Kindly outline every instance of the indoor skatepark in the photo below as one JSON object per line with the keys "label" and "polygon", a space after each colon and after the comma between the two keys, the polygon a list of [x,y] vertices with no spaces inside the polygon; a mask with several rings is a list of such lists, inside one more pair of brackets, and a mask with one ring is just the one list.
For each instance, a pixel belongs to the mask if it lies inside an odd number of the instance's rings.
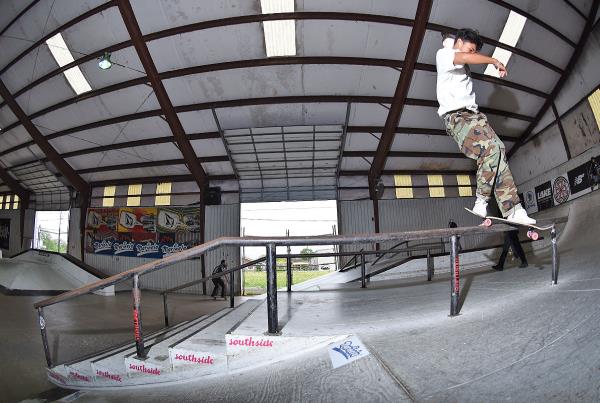
{"label": "indoor skatepark", "polygon": [[[6,52],[0,64],[0,227],[2,303],[0,366],[3,401],[348,401],[589,401],[598,401],[597,246],[600,199],[598,188],[600,140],[598,1],[507,2],[480,0],[387,2],[237,1],[221,2],[125,1],[42,1],[4,3],[0,39]],[[468,25],[478,30],[484,42],[480,53],[500,58],[510,74],[500,78],[480,64],[470,66],[478,105],[504,144],[524,212],[554,230],[540,232],[540,240],[527,239],[527,225],[518,229],[529,266],[521,268],[513,249],[500,272],[495,269],[508,225],[480,226],[482,220],[465,211],[477,200],[478,162],[465,157],[438,117],[436,93],[436,51],[443,46],[441,35]],[[333,235],[312,235],[298,231],[251,234],[243,205],[336,200]],[[30,248],[41,243],[37,212],[50,210],[69,212],[67,252],[56,253]],[[300,268],[327,256],[335,260],[335,270],[299,283]],[[264,276],[264,294],[245,295],[245,272]],[[66,72],[76,65],[89,87],[77,87]],[[225,299],[212,294],[216,278],[225,279]],[[291,223],[325,221],[314,214],[305,219],[290,212]],[[257,221],[268,229],[276,216],[274,212]],[[212,272],[222,259],[229,265],[221,272]],[[298,252],[307,245],[326,252]],[[262,249],[255,258],[246,252],[253,247]]]}

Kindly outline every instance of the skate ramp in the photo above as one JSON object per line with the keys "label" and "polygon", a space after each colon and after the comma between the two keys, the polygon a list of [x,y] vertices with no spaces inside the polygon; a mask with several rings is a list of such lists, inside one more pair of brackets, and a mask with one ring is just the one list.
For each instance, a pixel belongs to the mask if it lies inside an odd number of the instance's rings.
{"label": "skate ramp", "polygon": [[[37,250],[29,250],[9,259],[0,259],[0,290],[6,295],[55,295],[99,280],[102,277],[91,274],[71,260],[60,254]],[[99,295],[114,295],[114,286],[110,286],[95,293]]]}

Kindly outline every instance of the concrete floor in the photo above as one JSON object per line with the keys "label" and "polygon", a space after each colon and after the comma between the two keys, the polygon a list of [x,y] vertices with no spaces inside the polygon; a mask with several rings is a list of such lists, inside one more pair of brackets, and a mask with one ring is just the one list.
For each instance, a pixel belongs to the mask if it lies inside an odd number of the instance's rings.
{"label": "concrete floor", "polygon": [[[121,292],[112,297],[106,297],[91,295],[78,298],[64,304],[48,307],[45,314],[47,322],[49,343],[53,359],[63,361],[102,349],[120,343],[132,341],[131,294],[127,292]],[[36,312],[32,306],[35,302],[46,297],[8,296],[0,295],[0,376],[0,402],[14,402],[34,397],[57,388],[46,380],[45,359]],[[229,306],[229,302],[201,296],[175,295],[169,298],[170,318],[172,324],[214,312]],[[146,291],[142,293],[142,318],[144,331],[149,332],[164,326],[162,298],[158,293]],[[236,304],[242,302],[244,298],[236,298]],[[110,317],[106,318],[106,313],[110,311]]]}
{"label": "concrete floor", "polygon": [[[556,215],[569,214],[569,222],[560,236],[561,266],[558,286],[550,286],[550,260],[548,251],[537,251],[529,254],[530,268],[509,267],[502,272],[483,269],[465,272],[461,280],[461,316],[449,318],[449,279],[438,275],[433,283],[416,280],[372,281],[368,290],[360,290],[358,284],[338,285],[327,291],[279,293],[279,311],[284,335],[335,334],[357,333],[372,355],[337,369],[332,369],[326,350],[320,350],[286,361],[238,373],[175,385],[128,390],[84,392],[76,401],[85,402],[156,401],[225,401],[230,402],[313,401],[344,402],[349,401],[492,402],[502,401],[533,402],[600,402],[600,247],[600,191],[552,211]],[[44,363],[34,311],[30,308],[34,298],[2,297],[2,352],[3,372],[2,389],[9,392],[9,401],[34,394],[45,387],[43,372]],[[87,327],[81,334],[100,329],[97,319],[89,317],[91,313],[129,305],[129,295],[119,295],[116,302],[105,302],[102,306],[81,303],[68,312],[54,314],[75,332],[83,322]],[[154,312],[144,315],[145,327],[159,326],[162,319],[160,300],[144,297]],[[245,328],[266,328],[266,311],[258,310],[235,332],[243,332]],[[127,336],[129,309],[125,315],[111,319],[112,335]],[[183,304],[182,316],[193,313],[199,304]]]}

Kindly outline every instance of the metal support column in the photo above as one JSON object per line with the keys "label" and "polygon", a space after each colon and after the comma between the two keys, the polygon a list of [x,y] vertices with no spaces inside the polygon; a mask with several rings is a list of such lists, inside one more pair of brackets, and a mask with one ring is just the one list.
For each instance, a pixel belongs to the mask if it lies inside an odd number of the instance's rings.
{"label": "metal support column", "polygon": [[164,314],[165,326],[168,327],[169,325],[168,308],[167,299],[167,295],[165,292],[163,295],[163,306]]}
{"label": "metal support column", "polygon": [[37,308],[39,320],[39,324],[42,338],[43,346],[48,368],[52,368],[52,362],[50,353],[48,343],[46,328],[46,322],[44,318],[43,308]]}
{"label": "metal support column", "polygon": [[[286,260],[287,280],[287,291],[289,294],[292,290],[291,289],[293,280],[292,271],[292,263],[291,258],[288,257]],[[288,250],[288,254],[290,253]]]}
{"label": "metal support column", "polygon": [[277,290],[276,267],[276,246],[273,244],[268,244],[266,248],[266,263],[267,285],[267,298],[268,320],[268,334],[278,334],[278,322],[277,299]]}
{"label": "metal support column", "polygon": [[450,316],[455,316],[459,314],[459,307],[460,281],[460,267],[459,262],[457,235],[452,235],[450,239],[451,247],[450,255],[451,273],[451,299]]}
{"label": "metal support column", "polygon": [[361,253],[361,288],[366,288],[366,274],[365,257],[364,253]]}
{"label": "metal support column", "polygon": [[552,286],[557,284],[559,268],[559,259],[556,238],[556,230],[554,225],[551,230],[552,257]]}
{"label": "metal support column", "polygon": [[235,276],[235,272],[232,271],[229,275],[229,286],[230,308],[234,308],[235,304],[234,298],[236,297],[234,296],[235,290],[234,286]]}
{"label": "metal support column", "polygon": [[146,358],[143,338],[142,325],[141,315],[140,308],[140,301],[141,293],[139,287],[139,275],[135,274],[133,277],[133,287],[132,289],[133,307],[134,337],[135,339],[137,358]]}
{"label": "metal support column", "polygon": [[428,281],[431,281],[434,274],[434,260],[432,255],[430,249],[427,249],[427,277]]}

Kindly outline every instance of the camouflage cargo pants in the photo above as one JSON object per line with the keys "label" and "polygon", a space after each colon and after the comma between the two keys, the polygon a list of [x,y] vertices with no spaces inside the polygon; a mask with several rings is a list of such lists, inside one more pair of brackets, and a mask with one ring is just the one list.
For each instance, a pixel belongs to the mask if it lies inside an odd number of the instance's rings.
{"label": "camouflage cargo pants", "polygon": [[452,136],[459,146],[462,153],[468,157],[477,161],[478,170],[476,175],[477,185],[477,194],[487,199],[491,198],[493,188],[497,202],[503,216],[507,216],[512,208],[520,202],[517,189],[506,159],[505,146],[488,123],[487,118],[484,114],[467,111],[462,111],[443,115],[447,133]]}

